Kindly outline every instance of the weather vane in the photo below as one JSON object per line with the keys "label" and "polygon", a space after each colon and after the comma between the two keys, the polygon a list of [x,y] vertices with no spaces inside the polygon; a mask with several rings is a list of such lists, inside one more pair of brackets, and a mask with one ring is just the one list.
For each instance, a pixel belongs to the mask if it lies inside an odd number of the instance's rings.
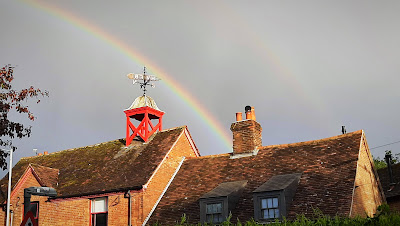
{"label": "weather vane", "polygon": [[144,67],[144,73],[142,74],[137,74],[129,73],[127,76],[128,78],[133,80],[133,84],[139,84],[144,93],[143,95],[146,95],[146,91],[147,91],[146,87],[149,85],[153,88],[156,86],[152,83],[150,82],[159,81],[160,79],[153,75],[147,75],[146,72],[146,67]]}

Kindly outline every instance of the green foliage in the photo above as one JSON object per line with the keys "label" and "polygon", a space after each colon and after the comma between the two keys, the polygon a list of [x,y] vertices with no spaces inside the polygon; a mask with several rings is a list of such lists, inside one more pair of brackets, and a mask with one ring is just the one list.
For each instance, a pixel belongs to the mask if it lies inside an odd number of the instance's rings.
{"label": "green foliage", "polygon": [[[385,160],[383,158],[382,160],[378,157],[373,157],[374,164],[376,169],[380,169],[388,167],[387,166],[387,164]],[[400,154],[396,154],[393,156],[391,152],[391,150],[386,150],[385,153],[385,155],[388,154],[392,155],[392,164],[395,164],[400,162]]]}
{"label": "green foliage", "polygon": [[375,156],[373,159],[375,167],[378,171],[378,169],[386,168],[387,166],[386,162],[383,160],[382,160],[378,157],[375,158]]}
{"label": "green foliage", "polygon": [[[342,226],[351,226],[355,225],[366,226],[381,226],[396,225],[400,225],[400,214],[391,210],[387,204],[384,204],[378,207],[377,212],[374,217],[368,217],[364,218],[360,217],[350,218],[337,217],[339,216],[332,217],[324,214],[319,210],[314,210],[313,216],[309,218],[303,215],[298,215],[295,220],[290,221],[285,218],[281,221],[270,222],[270,225],[277,226]],[[256,222],[253,219],[242,224],[238,219],[236,224],[231,222],[231,216],[229,216],[227,220],[219,225],[228,226],[261,226],[266,224]],[[180,222],[175,225],[180,226],[199,226],[203,224],[194,224],[189,224],[187,221],[186,215],[183,215]],[[208,223],[202,225],[208,226],[215,225]],[[157,223],[156,225],[161,225]]]}

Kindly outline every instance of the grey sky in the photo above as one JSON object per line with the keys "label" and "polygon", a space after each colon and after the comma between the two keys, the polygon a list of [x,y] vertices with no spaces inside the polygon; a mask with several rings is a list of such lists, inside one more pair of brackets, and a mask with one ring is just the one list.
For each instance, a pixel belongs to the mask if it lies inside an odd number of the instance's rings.
{"label": "grey sky", "polygon": [[[263,126],[263,145],[299,142],[339,135],[343,124],[350,131],[364,129],[370,148],[400,140],[399,98],[400,46],[400,1],[166,1],[35,1],[31,2],[2,0],[0,4],[0,24],[2,28],[0,63],[18,65],[15,71],[15,86],[21,88],[33,85],[50,92],[50,96],[38,105],[31,104],[37,119],[32,123],[14,113],[14,118],[34,125],[32,137],[18,141],[17,159],[33,155],[32,149],[53,152],[125,137],[125,116],[123,112],[141,92],[125,75],[130,72],[141,73],[144,65],[135,61],[106,41],[47,8],[57,8],[103,31],[135,49],[168,75],[175,79],[219,121],[228,133],[237,111],[244,111],[245,104],[255,106],[257,119]],[[147,93],[155,99],[159,108],[165,112],[164,128],[187,125],[202,155],[222,153],[230,151],[193,109],[162,81]],[[371,150],[374,155],[382,157],[387,149],[399,154],[400,144]]]}

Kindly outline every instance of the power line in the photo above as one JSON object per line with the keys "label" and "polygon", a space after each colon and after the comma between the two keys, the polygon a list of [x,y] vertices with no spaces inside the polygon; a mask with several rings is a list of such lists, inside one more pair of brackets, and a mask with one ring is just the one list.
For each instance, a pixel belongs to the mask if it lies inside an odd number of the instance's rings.
{"label": "power line", "polygon": [[400,143],[400,141],[395,141],[397,142],[394,142],[382,145],[371,148],[370,147],[370,151],[372,149],[380,148],[381,147],[388,146],[393,144]]}

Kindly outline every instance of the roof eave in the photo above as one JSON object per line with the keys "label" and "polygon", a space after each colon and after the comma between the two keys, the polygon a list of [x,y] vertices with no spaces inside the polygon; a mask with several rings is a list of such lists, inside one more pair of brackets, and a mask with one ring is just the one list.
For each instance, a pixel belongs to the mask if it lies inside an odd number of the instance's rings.
{"label": "roof eave", "polygon": [[143,189],[143,186],[141,185],[139,186],[127,187],[123,188],[109,189],[110,190],[98,191],[90,192],[73,194],[67,195],[63,195],[52,198],[49,199],[52,200],[69,198],[79,197],[86,196],[90,196],[102,194],[109,193],[121,192],[126,191],[132,190],[139,191]]}

